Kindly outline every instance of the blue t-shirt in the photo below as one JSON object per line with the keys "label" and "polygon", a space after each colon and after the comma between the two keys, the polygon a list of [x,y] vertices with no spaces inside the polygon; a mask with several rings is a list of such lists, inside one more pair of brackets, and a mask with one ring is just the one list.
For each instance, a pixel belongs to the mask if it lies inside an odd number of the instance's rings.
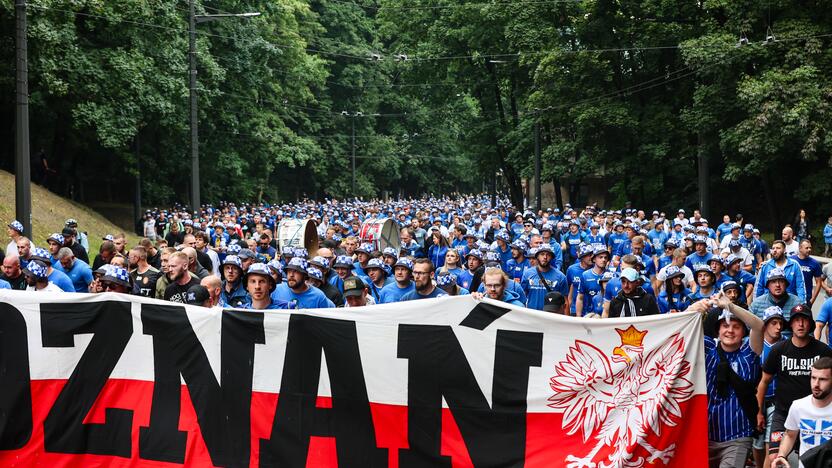
{"label": "blue t-shirt", "polygon": [[10,284],[8,281],[0,279],[0,289],[12,289]]}
{"label": "blue t-shirt", "polygon": [[685,265],[693,272],[695,272],[695,266],[701,264],[708,265],[709,260],[713,258],[713,256],[711,253],[707,253],[703,256],[702,256],[695,252],[693,252],[687,257]]}
{"label": "blue t-shirt", "polygon": [[806,293],[806,301],[810,300],[812,296],[814,287],[815,279],[823,275],[821,266],[819,262],[811,257],[803,259],[796,255],[792,257],[800,266],[803,275]]}
{"label": "blue t-shirt", "polygon": [[48,281],[53,283],[57,286],[62,290],[66,292],[76,292],[75,288],[71,279],[63,272],[54,268],[53,268],[51,273],[48,276]]}
{"label": "blue t-shirt", "polygon": [[658,269],[659,271],[668,265],[672,263],[673,258],[672,255],[664,255],[658,258]]}
{"label": "blue t-shirt", "polygon": [[667,313],[671,310],[676,310],[679,312],[685,311],[690,306],[691,302],[690,297],[689,299],[690,291],[686,288],[685,288],[679,293],[673,294],[672,298],[673,300],[673,305],[671,306],[667,291],[663,290],[657,298],[657,301],[660,313]]}
{"label": "blue t-shirt", "polygon": [[381,291],[380,296],[382,304],[399,302],[403,296],[415,289],[414,283],[411,281],[407,288],[400,288],[395,280],[393,283],[386,285]]}
{"label": "blue t-shirt", "polygon": [[663,251],[664,244],[669,237],[669,235],[665,230],[660,231],[654,230],[649,231],[647,235],[653,248],[653,251],[658,252]]}
{"label": "blue t-shirt", "polygon": [[528,259],[523,258],[523,260],[519,263],[512,258],[507,262],[506,267],[506,272],[512,280],[518,280],[522,279],[523,272],[530,266]]}
{"label": "blue t-shirt", "polygon": [[577,252],[578,246],[584,242],[585,236],[580,232],[573,234],[569,232],[562,237],[563,240],[567,247],[569,254],[572,259],[577,258]]}
{"label": "blue t-shirt", "polygon": [[284,302],[289,304],[289,308],[294,309],[305,309],[334,308],[334,303],[326,297],[320,289],[312,287],[307,287],[306,291],[300,293],[296,293],[290,289],[287,283],[280,283],[271,295],[272,302]]}
{"label": "blue t-shirt", "polygon": [[832,343],[832,297],[827,299],[822,305],[821,309],[815,321],[823,323],[829,325],[827,329],[828,337],[827,343]]}
{"label": "blue t-shirt", "polygon": [[401,297],[400,301],[408,301],[426,299],[441,297],[447,296],[447,293],[440,288],[434,287],[433,291],[427,295],[423,295],[414,289]]}
{"label": "blue t-shirt", "polygon": [[575,316],[576,314],[576,301],[577,295],[580,290],[581,282],[581,277],[585,270],[584,270],[579,262],[571,265],[567,268],[566,275],[567,281],[570,286],[570,315]]}
{"label": "blue t-shirt", "polygon": [[583,296],[583,314],[585,315],[590,312],[601,313],[603,310],[594,310],[595,297],[601,295],[601,289],[600,280],[604,273],[598,274],[594,271],[594,268],[590,268],[582,273],[579,288],[580,286],[580,292]]}
{"label": "blue t-shirt", "polygon": [[[546,287],[541,283],[539,274],[536,266],[525,269],[521,283],[522,288],[527,297],[526,307],[539,310],[543,310],[544,300],[547,291]],[[554,291],[560,292],[566,298],[568,294],[568,283],[565,275],[555,268],[551,268],[546,272],[539,272],[543,277],[550,288]]]}
{"label": "blue t-shirt", "polygon": [[719,238],[721,239],[725,237],[726,235],[730,235],[733,225],[733,223],[722,223],[717,227],[717,231],[719,234]]}
{"label": "blue t-shirt", "polygon": [[73,284],[74,292],[88,292],[88,288],[93,279],[91,267],[87,263],[79,259],[75,259],[72,268],[68,271],[59,263],[53,267],[53,268],[66,274]]}
{"label": "blue t-shirt", "polygon": [[[773,399],[775,395],[775,391],[776,383],[777,376],[775,374],[772,378],[770,383],[767,388],[765,396],[765,400]],[[763,343],[763,351],[760,360],[761,366],[764,364],[774,344],[769,344],[764,338]]]}

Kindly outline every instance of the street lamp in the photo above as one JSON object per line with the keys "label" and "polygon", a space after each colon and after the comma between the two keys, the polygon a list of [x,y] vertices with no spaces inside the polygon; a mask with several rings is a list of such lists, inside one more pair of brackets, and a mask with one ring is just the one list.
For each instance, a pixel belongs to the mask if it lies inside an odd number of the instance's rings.
{"label": "street lamp", "polygon": [[198,133],[197,83],[196,44],[196,24],[203,23],[234,17],[245,18],[260,16],[261,12],[252,12],[236,14],[228,13],[196,15],[194,0],[189,0],[189,83],[190,107],[191,153],[191,200],[192,210],[198,211],[200,206],[200,187]]}
{"label": "street lamp", "polygon": [[362,117],[364,116],[363,112],[359,111],[353,112],[349,112],[345,110],[341,112],[342,116],[346,117],[351,118],[351,153],[352,175],[352,193],[355,197],[356,189],[356,174],[355,151],[355,118]]}

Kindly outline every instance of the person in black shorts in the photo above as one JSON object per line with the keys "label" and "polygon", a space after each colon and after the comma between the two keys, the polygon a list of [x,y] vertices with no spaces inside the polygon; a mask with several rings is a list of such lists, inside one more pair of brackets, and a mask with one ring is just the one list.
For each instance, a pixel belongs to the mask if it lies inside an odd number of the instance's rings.
{"label": "person in black shorts", "polygon": [[[791,403],[810,394],[811,390],[810,381],[812,364],[820,357],[832,357],[832,349],[822,342],[814,338],[813,333],[815,325],[811,310],[806,304],[800,304],[791,308],[789,322],[792,333],[791,339],[779,342],[772,347],[764,364],[762,378],[757,389],[757,399],[760,407],[763,408],[766,390],[773,377],[777,377],[774,400],[775,406],[771,426],[771,435],[769,447],[769,456],[773,458],[778,452],[780,443],[785,431],[785,423]],[[758,430],[765,430],[765,418],[758,414]]]}

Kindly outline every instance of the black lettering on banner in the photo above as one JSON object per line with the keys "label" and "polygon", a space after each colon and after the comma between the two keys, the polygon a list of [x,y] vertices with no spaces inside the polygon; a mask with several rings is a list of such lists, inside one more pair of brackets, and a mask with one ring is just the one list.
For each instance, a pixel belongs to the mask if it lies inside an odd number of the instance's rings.
{"label": "black lettering on banner", "polygon": [[26,322],[19,310],[7,303],[0,303],[0,450],[11,450],[23,447],[30,439],[33,425],[32,418],[32,399]]}
{"label": "black lettering on banner", "polygon": [[[374,428],[359,350],[355,322],[300,315],[292,315],[289,324],[286,353],[276,414],[270,438],[260,440],[260,465],[305,468],[311,436],[335,437],[338,463],[339,468],[355,467],[360,468],[387,467],[387,449],[377,447]],[[321,366],[322,349],[325,354],[332,392],[332,408],[317,408],[316,404]]]}
{"label": "black lettering on banner", "polygon": [[474,466],[524,466],[526,435],[526,401],[530,366],[540,367],[542,357],[542,333],[497,330],[492,394],[492,408],[488,405],[461,347],[451,327],[431,325],[399,325],[398,358],[408,359],[408,449],[399,450],[399,462],[401,468],[422,468],[451,467],[450,457],[440,455],[442,398],[444,397],[458,426]]}
{"label": "black lettering on banner", "polygon": [[250,423],[254,352],[254,345],[265,343],[263,313],[225,310],[222,315],[220,383],[215,378],[206,354],[191,325],[184,307],[143,304],[141,314],[144,333],[153,336],[155,382],[151,412],[150,426],[140,428],[140,458],[184,464],[186,434],[178,430],[181,398],[180,373],[185,380],[203,437],[212,462],[215,466],[248,466],[250,455]]}
{"label": "black lettering on banner", "polygon": [[74,347],[75,335],[93,333],[92,338],[75,369],[50,410],[44,422],[44,445],[47,452],[108,455],[124,457],[131,457],[131,431],[133,411],[127,409],[105,408],[105,422],[101,424],[84,424],[83,422],[109,378],[110,374],[120,358],[132,334],[133,328],[129,302],[104,301],[95,303],[40,304],[43,347]]}

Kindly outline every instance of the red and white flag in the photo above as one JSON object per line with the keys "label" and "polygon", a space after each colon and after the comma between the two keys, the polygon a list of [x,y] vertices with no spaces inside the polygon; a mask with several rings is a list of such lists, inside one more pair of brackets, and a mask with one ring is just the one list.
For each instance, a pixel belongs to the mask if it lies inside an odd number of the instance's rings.
{"label": "red and white flag", "polygon": [[399,467],[626,467],[705,466],[707,462],[707,425],[701,317],[688,313],[631,319],[575,319],[462,296],[358,308],[267,312],[199,308],[115,294],[52,294],[0,291],[0,466],[160,466]]}

